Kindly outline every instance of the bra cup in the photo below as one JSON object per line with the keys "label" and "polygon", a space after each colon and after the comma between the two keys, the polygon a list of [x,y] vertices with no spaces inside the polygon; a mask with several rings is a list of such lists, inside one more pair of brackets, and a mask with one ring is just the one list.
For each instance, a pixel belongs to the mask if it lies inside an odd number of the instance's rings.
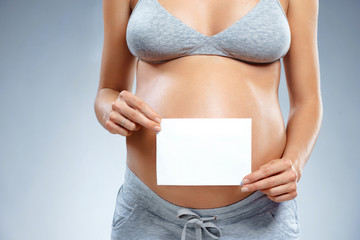
{"label": "bra cup", "polygon": [[126,41],[130,52],[144,61],[158,63],[184,56],[198,54],[208,54],[228,57],[255,63],[269,63],[277,60],[284,56],[289,51],[291,38],[290,28],[285,15],[277,0],[266,0],[253,11],[223,31],[210,37],[202,34],[184,24],[173,16],[162,9],[152,0],[139,0],[138,4],[131,15],[128,24],[126,32]]}
{"label": "bra cup", "polygon": [[[162,14],[155,9],[150,8],[153,6],[147,6],[152,2],[147,2],[146,0],[142,0],[141,4],[147,4],[142,8],[140,10],[138,5],[137,11],[132,14],[129,20],[126,33],[126,41],[129,49],[133,56],[138,56],[144,60],[155,62],[174,58],[185,55],[204,44],[204,39],[197,34],[189,34],[189,29],[185,26],[176,24],[174,19],[167,15]],[[168,27],[171,22],[171,26],[177,26],[175,27]]]}
{"label": "bra cup", "polygon": [[255,33],[252,36],[248,31],[246,36],[242,36],[241,34],[235,35],[231,35],[227,38],[222,38],[215,42],[218,47],[222,49],[222,51],[230,57],[251,62],[260,63],[266,63],[275,61],[284,56],[287,52],[290,46],[289,37],[287,33],[274,30],[272,31],[268,30],[263,31],[260,36]]}
{"label": "bra cup", "polygon": [[[226,35],[216,36],[212,41],[222,49],[227,54],[231,57],[251,62],[262,63],[273,62],[286,55],[290,46],[291,35],[289,26],[286,17],[275,1],[273,1],[273,4],[264,5],[257,9],[257,13],[253,12],[245,17],[247,17],[246,21],[240,21],[236,27],[229,29],[226,33]],[[259,15],[263,16],[259,19]]]}

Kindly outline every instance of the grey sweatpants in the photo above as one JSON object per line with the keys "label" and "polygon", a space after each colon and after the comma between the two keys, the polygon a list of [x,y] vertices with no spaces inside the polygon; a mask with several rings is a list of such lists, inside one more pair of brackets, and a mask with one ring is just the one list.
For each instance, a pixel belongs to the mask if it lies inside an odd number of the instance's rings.
{"label": "grey sweatpants", "polygon": [[160,197],[143,183],[126,164],[125,180],[118,191],[112,225],[111,236],[111,240],[210,240],[214,239],[227,240],[274,240],[299,239],[300,231],[300,226],[297,211],[297,206],[296,199],[280,202],[275,202],[269,199],[266,195],[259,191],[256,191],[247,197],[233,204],[218,208],[204,209],[185,208],[171,203]]}

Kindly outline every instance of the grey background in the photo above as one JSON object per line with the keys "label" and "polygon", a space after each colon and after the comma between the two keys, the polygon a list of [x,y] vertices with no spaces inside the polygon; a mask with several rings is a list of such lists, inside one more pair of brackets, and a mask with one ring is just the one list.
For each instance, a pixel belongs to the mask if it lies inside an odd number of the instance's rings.
{"label": "grey background", "polygon": [[[123,181],[126,154],[124,137],[110,134],[97,122],[93,108],[93,103],[98,85],[103,37],[102,1],[88,0],[71,1],[19,0],[0,0],[0,115],[0,240],[36,239],[41,240],[110,239],[110,229],[117,191]],[[317,144],[304,170],[299,186],[298,204],[302,239],[360,239],[360,214],[358,184],[359,158],[359,75],[359,46],[360,34],[359,19],[360,2],[356,0],[339,1],[329,0],[320,2],[318,38],[321,69],[321,84],[324,108],[324,118]],[[286,124],[289,105],[284,73],[282,73],[279,95]]]}

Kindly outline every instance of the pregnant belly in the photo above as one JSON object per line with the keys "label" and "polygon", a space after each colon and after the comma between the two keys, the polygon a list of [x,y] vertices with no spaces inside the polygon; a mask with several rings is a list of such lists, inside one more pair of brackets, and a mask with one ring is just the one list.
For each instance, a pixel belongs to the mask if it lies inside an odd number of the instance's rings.
{"label": "pregnant belly", "polygon": [[[144,66],[138,74],[137,81],[136,95],[144,101],[163,118],[252,118],[252,172],[268,161],[281,157],[285,146],[286,138],[285,128],[277,96],[277,90],[279,77],[278,63],[274,63],[262,69],[258,66],[254,74],[250,68],[237,74],[237,69],[230,74],[231,68],[224,72],[224,68],[219,67],[219,64],[214,64],[212,74],[206,74],[206,71],[201,71],[202,65],[198,66],[196,73],[192,72],[187,73],[184,69],[189,69],[189,67],[183,67],[181,72],[176,73],[176,69],[172,69],[172,74],[168,75],[162,70],[153,69],[149,66]],[[194,208],[214,208],[228,205],[246,197],[253,192],[242,193],[239,186],[172,186],[156,184],[156,132],[143,127],[126,138],[127,152],[127,163],[130,169],[151,189],[164,199],[176,205]],[[212,63],[206,63],[207,68]],[[161,75],[155,72],[160,71]],[[147,74],[142,75],[147,70]]]}

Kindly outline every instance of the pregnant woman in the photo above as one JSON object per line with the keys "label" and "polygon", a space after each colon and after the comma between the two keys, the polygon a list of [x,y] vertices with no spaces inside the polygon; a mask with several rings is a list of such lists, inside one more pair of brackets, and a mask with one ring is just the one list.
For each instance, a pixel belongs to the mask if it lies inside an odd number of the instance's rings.
{"label": "pregnant woman", "polygon": [[[316,141],[322,121],[322,106],[317,42],[318,0],[113,0],[103,0],[104,24],[104,41],[99,88],[94,105],[97,118],[102,126],[111,133],[126,137],[127,154],[125,180],[118,192],[112,225],[111,238],[128,240],[139,239],[153,240],[158,239],[227,239],[299,239],[300,225],[297,213],[297,184]],[[243,178],[243,185],[215,186],[184,186],[156,185],[156,134],[161,130],[161,118],[252,118],[252,172]],[[289,95],[290,110],[286,129],[277,97],[281,71],[281,57],[283,61]],[[131,94],[135,73],[137,78],[136,93]]]}

